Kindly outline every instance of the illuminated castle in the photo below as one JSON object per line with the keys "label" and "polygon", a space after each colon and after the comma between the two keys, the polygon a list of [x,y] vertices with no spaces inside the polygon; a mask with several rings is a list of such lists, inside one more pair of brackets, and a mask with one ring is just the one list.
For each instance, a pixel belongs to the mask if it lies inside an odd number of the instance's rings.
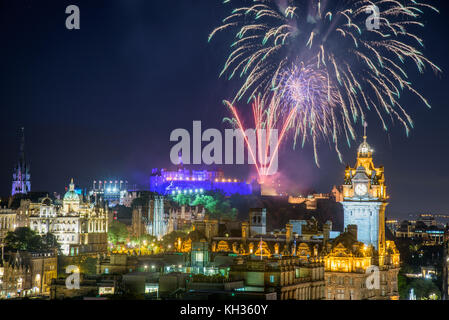
{"label": "illuminated castle", "polygon": [[235,194],[245,195],[249,195],[253,193],[253,189],[252,184],[234,179],[226,178],[221,170],[214,171],[202,170],[190,170],[183,168],[182,164],[177,170],[172,171],[153,169],[150,181],[150,191],[165,195],[203,193],[209,191],[218,191],[228,196]]}
{"label": "illuminated castle", "polygon": [[19,160],[17,164],[14,168],[13,176],[12,189],[11,195],[13,196],[16,194],[26,194],[30,192],[31,184],[31,180],[30,169],[29,164],[26,163],[25,156],[25,143],[24,128],[21,128],[21,140],[19,156]]}

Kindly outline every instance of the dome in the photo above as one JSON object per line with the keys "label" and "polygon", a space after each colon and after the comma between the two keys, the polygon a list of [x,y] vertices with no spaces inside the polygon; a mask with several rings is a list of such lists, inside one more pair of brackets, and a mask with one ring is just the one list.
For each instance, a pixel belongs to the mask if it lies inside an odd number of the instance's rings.
{"label": "dome", "polygon": [[365,135],[364,140],[364,142],[359,146],[358,150],[359,156],[370,156],[370,155],[373,151],[373,150],[367,142],[366,140],[367,138]]}
{"label": "dome", "polygon": [[80,201],[80,197],[79,196],[75,191],[73,180],[72,178],[69,190],[64,196],[64,201],[78,202]]}
{"label": "dome", "polygon": [[79,201],[80,199],[78,194],[74,191],[68,191],[64,196],[64,201]]}

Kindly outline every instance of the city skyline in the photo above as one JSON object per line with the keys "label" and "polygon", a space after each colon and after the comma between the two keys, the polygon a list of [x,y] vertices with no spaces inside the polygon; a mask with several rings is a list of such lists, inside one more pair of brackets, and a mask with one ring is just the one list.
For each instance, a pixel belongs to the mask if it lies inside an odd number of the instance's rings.
{"label": "city skyline", "polygon": [[[170,167],[170,131],[179,128],[190,130],[192,121],[201,120],[208,127],[224,130],[223,118],[230,116],[221,101],[232,95],[235,85],[217,77],[225,54],[223,45],[207,44],[207,36],[226,12],[216,1],[174,3],[173,12],[164,12],[163,5],[140,2],[132,5],[119,2],[107,7],[80,1],[83,9],[82,28],[76,33],[66,30],[60,14],[68,3],[64,2],[50,7],[31,1],[19,1],[1,11],[2,33],[10,45],[1,53],[3,73],[1,83],[3,116],[0,121],[1,140],[3,155],[0,161],[0,194],[5,197],[10,193],[13,168],[18,156],[18,132],[20,127],[25,126],[27,159],[31,161],[32,187],[34,191],[61,192],[73,176],[82,187],[90,187],[94,179],[119,176],[145,188],[153,168]],[[375,148],[374,157],[377,164],[384,165],[391,200],[386,215],[404,218],[410,213],[430,212],[445,214],[449,203],[445,196],[445,183],[449,177],[445,170],[445,160],[449,154],[445,137],[449,134],[446,121],[449,115],[444,105],[449,93],[445,90],[448,41],[434,30],[442,30],[447,16],[446,4],[440,3],[440,15],[431,15],[423,32],[427,54],[444,72],[438,77],[427,69],[423,77],[411,78],[430,101],[434,109],[429,110],[405,95],[402,104],[407,105],[416,126],[408,139],[400,125],[391,126],[391,131],[384,134],[372,112],[368,116],[368,142]],[[312,147],[292,151],[290,145],[285,145],[279,158],[280,172],[302,187],[330,193],[331,187],[342,183],[346,165],[353,165],[356,149],[362,140],[363,127],[358,126],[358,141],[342,149],[344,163],[340,164],[336,154],[323,142],[320,147],[321,168],[315,167]],[[250,166],[222,166],[226,174],[244,179],[250,175]],[[180,38],[176,31],[184,28],[186,36]],[[164,34],[153,30],[154,26],[164,29]],[[27,27],[19,25],[21,19],[28,21]],[[29,25],[40,25],[31,31]]]}
{"label": "city skyline", "polygon": [[449,146],[448,33],[449,3],[435,0],[204,0],[155,1],[141,0],[0,0],[0,69],[0,248],[0,302],[111,300],[114,305],[101,310],[118,309],[116,302],[141,300],[174,316],[195,315],[216,318],[229,315],[272,317],[291,305],[295,311],[305,301],[384,301],[385,305],[398,305],[392,301],[449,300],[449,201],[447,193]]}

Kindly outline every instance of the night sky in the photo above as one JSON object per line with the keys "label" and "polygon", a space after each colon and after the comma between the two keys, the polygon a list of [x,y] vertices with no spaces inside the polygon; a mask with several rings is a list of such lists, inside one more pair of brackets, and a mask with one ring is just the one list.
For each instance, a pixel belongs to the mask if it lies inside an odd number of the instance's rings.
{"label": "night sky", "polygon": [[[80,187],[87,187],[96,179],[122,178],[142,187],[148,187],[151,169],[155,167],[170,167],[169,150],[173,144],[169,140],[170,132],[178,127],[192,130],[192,121],[201,120],[204,128],[224,129],[223,118],[229,115],[221,100],[231,98],[239,83],[217,78],[228,52],[227,41],[206,42],[208,35],[230,11],[229,6],[221,5],[222,0],[191,0],[163,1],[135,0],[56,0],[0,0],[0,149],[0,195],[9,195],[13,167],[18,155],[18,129],[22,126],[26,127],[27,156],[31,163],[33,191],[63,191],[72,176]],[[401,101],[415,121],[415,128],[407,139],[402,127],[397,122],[384,132],[375,114],[369,114],[368,141],[375,150],[375,165],[385,165],[387,183],[391,197],[387,215],[404,217],[408,214],[426,212],[449,214],[448,182],[449,130],[448,42],[449,4],[445,1],[432,1],[442,10],[440,15],[429,12],[423,33],[427,56],[444,70],[443,74],[435,75],[429,68],[423,76],[410,72],[412,82],[433,105],[432,111],[414,97],[405,95]],[[340,163],[335,152],[326,143],[320,146],[320,168],[315,167],[311,146],[293,151],[290,143],[283,148],[279,163],[282,174],[302,188],[312,188],[319,192],[329,192],[333,185],[342,183],[346,163],[354,165],[357,143],[352,148],[342,147],[345,164]],[[79,5],[81,12],[81,30],[70,31],[65,28],[65,7],[71,4]],[[223,166],[229,176],[247,178],[251,169],[246,166]]]}

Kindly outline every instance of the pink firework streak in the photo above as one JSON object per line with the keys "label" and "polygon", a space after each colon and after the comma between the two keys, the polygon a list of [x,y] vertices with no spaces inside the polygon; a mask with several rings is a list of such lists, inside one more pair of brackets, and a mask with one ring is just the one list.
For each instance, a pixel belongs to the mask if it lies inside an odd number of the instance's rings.
{"label": "pink firework streak", "polygon": [[[236,126],[241,130],[243,136],[251,158],[257,171],[259,183],[263,184],[268,176],[273,165],[273,160],[278,156],[280,147],[283,142],[290,127],[294,122],[296,112],[296,108],[292,108],[286,117],[282,116],[280,104],[281,100],[278,95],[273,95],[271,100],[266,109],[264,99],[259,96],[255,98],[252,104],[252,109],[255,128],[258,136],[258,144],[259,158],[264,165],[259,164],[257,160],[257,150],[254,150],[254,146],[250,143],[245,133],[246,129],[237,110],[229,101],[224,101],[225,105],[230,109],[234,118]],[[279,130],[280,127],[280,132],[273,150],[270,149],[270,142],[274,137],[274,130]],[[261,133],[264,129],[266,132],[266,139],[261,139]],[[270,158],[268,165],[266,160]],[[269,156],[272,151],[271,157]]]}

